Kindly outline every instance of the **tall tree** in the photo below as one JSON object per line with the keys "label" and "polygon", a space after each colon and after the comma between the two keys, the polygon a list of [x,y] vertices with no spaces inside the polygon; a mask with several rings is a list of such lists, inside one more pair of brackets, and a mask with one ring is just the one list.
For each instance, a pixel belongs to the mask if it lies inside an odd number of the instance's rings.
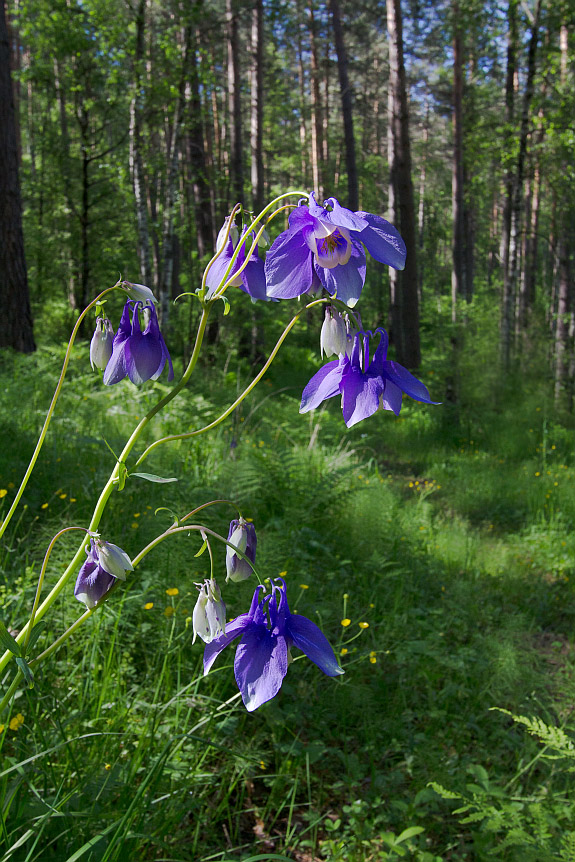
{"label": "tall tree", "polygon": [[263,208],[264,202],[263,132],[263,0],[254,0],[252,11],[251,50],[252,55],[251,76],[251,124],[250,129],[252,202],[254,211],[258,212]]}
{"label": "tall tree", "polygon": [[339,0],[329,0],[337,58],[341,98],[348,187],[347,206],[354,211],[359,209],[359,196],[356,158],[351,85],[349,80],[347,55],[342,27]]}
{"label": "tall tree", "polygon": [[24,249],[22,225],[22,212],[18,164],[18,150],[13,93],[10,66],[10,48],[4,0],[0,0],[0,202],[0,300],[2,311],[0,318],[0,347],[11,347],[27,353],[35,350]]}
{"label": "tall tree", "polygon": [[407,367],[414,368],[420,364],[421,358],[420,350],[416,227],[413,186],[411,171],[411,154],[408,104],[403,49],[401,0],[386,0],[389,47],[389,75],[392,153],[390,163],[390,185],[393,189],[393,204],[396,215],[395,222],[405,242],[407,253],[405,269],[399,275],[399,312],[398,316],[399,330],[394,333],[398,360]]}

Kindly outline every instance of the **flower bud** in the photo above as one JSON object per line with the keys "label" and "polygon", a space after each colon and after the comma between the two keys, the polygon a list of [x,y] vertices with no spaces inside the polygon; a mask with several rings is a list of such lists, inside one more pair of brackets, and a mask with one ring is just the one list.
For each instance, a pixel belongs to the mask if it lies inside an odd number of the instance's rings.
{"label": "flower bud", "polygon": [[220,590],[215,579],[207,579],[201,584],[196,584],[199,590],[199,595],[193,611],[193,643],[198,635],[207,644],[220,635],[225,633],[226,608],[221,596]]}
{"label": "flower bud", "polygon": [[227,546],[226,551],[226,564],[227,574],[226,581],[240,582],[247,579],[252,574],[252,568],[244,556],[253,563],[255,562],[257,539],[254,526],[240,517],[231,521],[229,529],[228,540],[243,556],[238,555],[231,547]]}
{"label": "flower bud", "polygon": [[112,354],[114,333],[112,326],[109,320],[105,318],[98,317],[96,321],[96,328],[92,337],[90,345],[90,362],[93,369],[97,368],[104,370]]}
{"label": "flower bud", "polygon": [[[216,251],[219,252],[226,242],[226,233],[231,216],[227,216],[222,227],[219,232],[216,243]],[[233,224],[230,230],[228,239],[231,239],[233,248],[235,249],[239,238],[239,231],[235,224]]]}
{"label": "flower bud", "polygon": [[125,580],[125,571],[133,571],[133,566],[129,557],[124,551],[115,544],[103,541],[98,536],[92,540],[98,560],[98,562],[102,569],[114,577]]}
{"label": "flower bud", "polygon": [[342,355],[346,352],[347,342],[347,334],[345,322],[340,312],[332,306],[327,306],[320,336],[320,346],[322,357],[324,353],[326,357],[333,355]]}
{"label": "flower bud", "polygon": [[123,280],[122,285],[123,289],[127,292],[130,298],[134,300],[138,300],[145,303],[150,302],[158,303],[158,301],[150,288],[144,285],[131,283]]}

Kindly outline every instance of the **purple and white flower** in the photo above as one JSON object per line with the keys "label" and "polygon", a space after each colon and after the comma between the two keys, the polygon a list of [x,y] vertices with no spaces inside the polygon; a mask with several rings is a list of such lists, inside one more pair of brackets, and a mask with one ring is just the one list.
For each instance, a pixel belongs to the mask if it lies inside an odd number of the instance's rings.
{"label": "purple and white flower", "polygon": [[248,560],[255,564],[257,538],[254,525],[245,521],[242,517],[230,521],[228,540],[240,553],[236,553],[230,546],[226,546],[226,564],[227,574],[226,581],[240,582],[247,579],[253,572]]}
{"label": "purple and white flower", "polygon": [[288,668],[290,649],[295,646],[300,649],[328,676],[337,676],[344,673],[329,643],[317,625],[303,616],[291,614],[288,606],[285,582],[279,578],[273,583],[270,595],[263,595],[264,587],[260,585],[255,590],[248,613],[239,616],[226,626],[226,632],[207,645],[204,652],[204,676],[208,673],[220,652],[241,636],[241,640],[236,651],[234,663],[235,678],[246,709],[251,712],[274,697],[279,692]]}
{"label": "purple and white flower", "polygon": [[362,211],[354,212],[340,205],[336,198],[328,198],[323,207],[318,204],[312,191],[308,206],[302,204],[292,211],[289,218],[289,229],[279,236],[268,251],[265,264],[265,274],[268,297],[279,299],[293,298],[321,287],[351,307],[357,303],[365,281],[366,261],[364,246],[375,260],[403,270],[406,254],[405,244],[396,228],[379,216]]}
{"label": "purple and white flower", "polygon": [[325,400],[341,394],[344,422],[349,427],[370,416],[379,409],[392,410],[397,416],[401,409],[403,392],[418,401],[430,404],[438,404],[431,400],[427,387],[396,361],[387,360],[388,336],[384,329],[378,328],[374,333],[381,338],[370,363],[370,340],[374,337],[370,331],[360,331],[355,334],[351,357],[346,354],[322,367],[312,378],[303,391],[300,412],[304,413],[316,408]]}
{"label": "purple and white flower", "polygon": [[[216,247],[219,252],[223,245],[223,250],[211,264],[206,277],[207,292],[206,299],[210,299],[226,281],[230,280],[231,286],[238,287],[250,296],[253,300],[268,300],[264,272],[264,264],[258,253],[258,244],[254,249],[245,268],[240,273],[236,275],[246,260],[246,252],[251,248],[254,238],[253,234],[239,236],[237,227],[233,225],[229,232],[227,242],[225,236],[227,225],[227,219],[219,233]],[[241,247],[230,271],[226,277],[227,270],[238,242],[241,242]]]}
{"label": "purple and white flower", "polygon": [[[103,378],[104,385],[112,385],[118,383],[127,376],[135,384],[140,384],[150,379],[155,380],[160,376],[167,362],[169,367],[168,380],[172,380],[174,375],[171,358],[160,330],[155,306],[151,303],[144,304],[139,300],[128,300],[125,304],[120,324],[114,338],[112,354],[106,366]],[[142,333],[139,314],[143,316],[145,328]]]}
{"label": "purple and white flower", "polygon": [[113,543],[102,541],[99,536],[93,535],[90,539],[90,544],[86,551],[88,557],[79,572],[76,582],[74,592],[75,597],[88,608],[92,608],[99,602],[112,586],[117,578],[125,581],[126,571],[132,571],[133,567],[130,558],[123,550]]}

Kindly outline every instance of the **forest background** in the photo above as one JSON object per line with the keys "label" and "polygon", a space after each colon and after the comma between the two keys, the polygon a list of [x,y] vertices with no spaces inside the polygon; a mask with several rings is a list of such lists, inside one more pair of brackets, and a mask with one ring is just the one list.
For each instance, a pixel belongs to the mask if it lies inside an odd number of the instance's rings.
{"label": "forest background", "polygon": [[[215,496],[238,498],[257,523],[262,561],[272,577],[285,570],[302,584],[297,604],[303,614],[319,619],[347,669],[341,683],[323,679],[302,661],[290,670],[282,695],[254,716],[235,703],[230,668],[201,681],[201,648],[192,646],[188,618],[205,562],[176,547],[161,552],[126,593],[44,669],[33,692],[21,692],[3,728],[2,862],[9,859],[354,860],[410,858],[423,862],[453,859],[575,859],[575,808],[571,798],[575,538],[573,406],[575,312],[573,282],[575,110],[573,1],[361,2],[114,0],[18,0],[2,15],[0,128],[14,130],[13,162],[1,136],[0,199],[21,204],[3,211],[0,347],[3,400],[0,505],[6,505],[21,479],[50,399],[71,325],[94,295],[121,277],[148,284],[159,296],[163,331],[177,366],[188,357],[198,309],[174,298],[198,285],[225,216],[238,199],[255,210],[289,188],[304,188],[391,219],[406,240],[409,263],[400,275],[371,261],[360,309],[366,327],[388,326],[396,358],[418,372],[441,407],[406,404],[399,419],[379,414],[346,433],[336,404],[305,419],[296,413],[302,387],[319,366],[320,312],[308,315],[265,378],[264,388],[210,443],[177,445],[158,457],[158,472],[179,477],[174,508]],[[29,608],[44,547],[59,527],[83,521],[110,465],[104,438],[114,449],[165,383],[138,390],[126,382],[105,392],[89,370],[87,339],[78,349],[24,512],[0,550],[2,616],[17,628]],[[213,419],[249,381],[294,311],[290,303],[252,305],[243,295],[211,322],[201,381],[165,414],[157,430],[169,434]],[[144,496],[128,489],[112,513],[126,549],[157,534],[153,510],[168,503],[161,489]],[[52,622],[55,634],[76,615],[67,599]],[[243,608],[248,588],[228,604],[232,616]]]}

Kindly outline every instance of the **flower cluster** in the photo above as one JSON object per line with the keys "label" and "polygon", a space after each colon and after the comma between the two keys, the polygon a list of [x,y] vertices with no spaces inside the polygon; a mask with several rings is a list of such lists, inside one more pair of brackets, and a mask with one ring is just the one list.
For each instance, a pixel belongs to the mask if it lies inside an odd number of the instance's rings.
{"label": "flower cluster", "polygon": [[251,712],[274,697],[279,691],[287,672],[292,646],[301,649],[327,676],[336,676],[343,673],[332,648],[317,625],[303,616],[291,614],[287,599],[285,582],[280,577],[272,584],[271,593],[264,595],[264,586],[258,586],[254,593],[249,611],[239,616],[226,626],[226,631],[211,641],[206,647],[204,653],[204,674],[208,673],[219,654],[237,638],[241,636],[241,640],[236,650],[234,665],[235,678],[246,709]]}
{"label": "flower cluster", "polygon": [[[155,304],[156,300],[151,290],[144,285],[123,282],[123,287],[131,298],[126,301],[118,329],[115,335],[109,319],[101,317],[97,318],[95,331],[90,344],[90,359],[92,367],[103,370],[103,383],[112,386],[127,377],[135,384],[141,384],[151,379],[156,380],[161,374],[167,362],[169,369],[168,379],[172,380],[174,375],[171,358],[160,330]],[[145,327],[142,332],[142,321]]]}

